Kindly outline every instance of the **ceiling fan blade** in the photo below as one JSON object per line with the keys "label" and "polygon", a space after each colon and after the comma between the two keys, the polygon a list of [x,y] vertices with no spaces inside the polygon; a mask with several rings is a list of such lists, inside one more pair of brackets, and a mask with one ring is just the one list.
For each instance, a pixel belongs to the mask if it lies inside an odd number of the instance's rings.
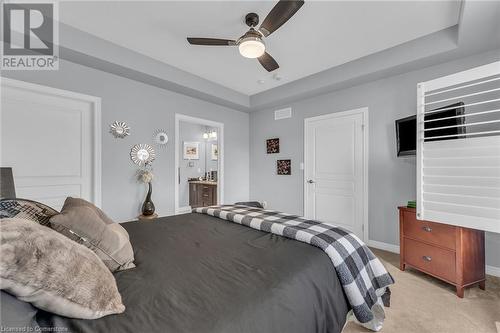
{"label": "ceiling fan blade", "polygon": [[207,38],[192,38],[188,37],[187,39],[190,44],[195,45],[217,46],[232,46],[236,45],[236,41],[234,40],[225,39]]}
{"label": "ceiling fan blade", "polygon": [[266,37],[275,31],[290,19],[301,7],[304,3],[304,0],[296,1],[280,0],[273,8],[266,17],[258,30]]}
{"label": "ceiling fan blade", "polygon": [[279,68],[279,66],[278,64],[273,57],[266,52],[262,55],[263,56],[258,57],[258,60],[263,67],[269,72],[271,72]]}

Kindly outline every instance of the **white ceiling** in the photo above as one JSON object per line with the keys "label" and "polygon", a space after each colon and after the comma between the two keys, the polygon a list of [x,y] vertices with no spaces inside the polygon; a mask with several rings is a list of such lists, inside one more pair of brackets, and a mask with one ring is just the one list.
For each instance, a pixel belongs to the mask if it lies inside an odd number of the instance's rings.
{"label": "white ceiling", "polygon": [[[265,72],[256,59],[248,59],[240,56],[236,47],[214,47],[192,46],[187,43],[186,36],[236,39],[248,29],[243,20],[247,12],[257,12],[262,20],[276,2],[268,1],[181,1],[151,2],[139,1],[117,2],[60,2],[60,20],[69,25],[232,89],[250,95],[284,84],[452,26],[458,23],[460,8],[460,1],[367,1],[307,1],[291,20],[266,39],[267,51],[280,63],[280,69],[272,73]],[[282,78],[279,82],[272,78],[275,72]]]}

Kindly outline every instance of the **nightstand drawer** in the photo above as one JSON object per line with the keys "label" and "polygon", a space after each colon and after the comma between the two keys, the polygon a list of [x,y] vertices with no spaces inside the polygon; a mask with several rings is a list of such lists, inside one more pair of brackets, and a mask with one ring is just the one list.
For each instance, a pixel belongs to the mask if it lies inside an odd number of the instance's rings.
{"label": "nightstand drawer", "polygon": [[406,238],[404,252],[406,263],[416,268],[448,281],[454,283],[456,278],[455,257],[455,252],[443,249],[430,245],[409,239]]}
{"label": "nightstand drawer", "polygon": [[440,246],[455,250],[456,246],[456,236],[455,238],[456,227],[444,224],[425,221],[416,220],[414,213],[404,212],[403,218],[404,220],[404,228],[403,233],[405,237],[408,237],[413,239],[420,240]]}

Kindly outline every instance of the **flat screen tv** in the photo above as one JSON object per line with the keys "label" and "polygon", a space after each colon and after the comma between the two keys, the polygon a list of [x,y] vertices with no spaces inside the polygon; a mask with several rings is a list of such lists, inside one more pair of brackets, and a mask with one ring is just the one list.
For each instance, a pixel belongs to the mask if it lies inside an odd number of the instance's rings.
{"label": "flat screen tv", "polygon": [[[425,116],[424,120],[434,120],[425,123],[424,127],[428,130],[425,134],[425,141],[433,141],[455,139],[460,138],[460,135],[465,133],[465,127],[457,127],[441,128],[441,127],[455,126],[464,124],[464,117],[460,117],[464,115],[464,103],[460,102],[451,105],[445,106],[435,110],[429,114]],[[395,120],[397,145],[397,156],[405,156],[416,155],[417,126],[416,115],[404,118]],[[432,128],[439,128],[441,129],[432,130]],[[448,136],[450,137],[440,138],[443,136]],[[432,137],[440,137],[434,139]]]}

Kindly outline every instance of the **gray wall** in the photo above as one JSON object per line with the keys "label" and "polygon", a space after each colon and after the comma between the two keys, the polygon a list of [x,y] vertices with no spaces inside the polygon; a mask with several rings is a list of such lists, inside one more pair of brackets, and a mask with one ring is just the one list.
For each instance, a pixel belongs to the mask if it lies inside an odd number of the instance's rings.
{"label": "gray wall", "polygon": [[[174,121],[175,112],[225,123],[225,199],[228,203],[248,199],[249,187],[249,114],[179,94],[62,60],[59,71],[3,71],[2,76],[100,97],[102,98],[102,209],[118,222],[134,219],[140,213],[140,207],[145,196],[145,187],[137,182],[135,178],[136,167],[131,161],[129,155],[130,148],[137,143],[152,143],[153,130],[163,128],[167,131],[170,141],[165,149],[157,149],[157,158],[153,165],[155,177],[153,184],[153,200],[160,215],[174,214]],[[109,125],[116,120],[126,121],[131,126],[131,135],[124,139],[115,139],[108,133]],[[42,130],[38,135],[44,135]]]}
{"label": "gray wall", "polygon": [[[203,134],[207,128],[206,126],[181,121],[179,125],[179,163],[180,173],[179,196],[179,207],[184,207],[189,205],[189,189],[188,178],[203,177],[207,171],[216,171],[218,168],[218,160],[211,161],[211,144],[217,144],[217,140],[208,140],[203,138]],[[187,160],[183,159],[183,143],[186,142],[199,142],[199,160]],[[192,167],[189,166],[189,162],[192,162]]]}
{"label": "gray wall", "polygon": [[[416,83],[499,60],[500,52],[497,50],[388,78],[341,90],[270,109],[251,113],[250,121],[250,196],[252,200],[267,201],[269,208],[303,215],[303,172],[300,168],[300,164],[303,160],[303,140],[304,118],[363,107],[369,107],[369,236],[371,240],[394,244],[399,243],[397,206],[406,204],[407,200],[416,199],[416,169],[415,158],[396,158],[396,152],[394,120],[416,113]],[[500,268],[500,257],[496,254],[500,253],[500,234],[487,234],[487,263]],[[292,158],[292,176],[276,176],[275,160],[279,158]],[[265,151],[265,139],[274,137],[280,137],[280,153],[267,155]],[[274,121],[273,110],[288,106],[292,107],[293,118]]]}

